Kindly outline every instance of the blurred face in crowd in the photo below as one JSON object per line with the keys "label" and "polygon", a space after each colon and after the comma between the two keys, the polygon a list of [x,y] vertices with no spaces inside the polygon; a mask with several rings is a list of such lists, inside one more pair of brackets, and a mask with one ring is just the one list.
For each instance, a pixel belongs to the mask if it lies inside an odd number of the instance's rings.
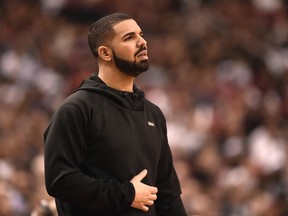
{"label": "blurred face in crowd", "polygon": [[113,27],[116,33],[111,43],[111,48],[113,55],[113,60],[117,68],[124,73],[134,77],[138,76],[141,73],[148,70],[149,66],[148,60],[147,43],[143,37],[143,32],[137,24],[133,19],[129,19],[121,22],[117,24]]}

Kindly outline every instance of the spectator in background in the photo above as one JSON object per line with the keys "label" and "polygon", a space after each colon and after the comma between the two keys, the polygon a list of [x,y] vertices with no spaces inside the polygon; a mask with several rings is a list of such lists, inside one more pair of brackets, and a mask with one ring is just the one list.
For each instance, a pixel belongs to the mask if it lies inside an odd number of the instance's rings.
{"label": "spectator in background", "polygon": [[55,202],[53,201],[41,200],[38,206],[32,211],[31,216],[58,216],[55,204]]}

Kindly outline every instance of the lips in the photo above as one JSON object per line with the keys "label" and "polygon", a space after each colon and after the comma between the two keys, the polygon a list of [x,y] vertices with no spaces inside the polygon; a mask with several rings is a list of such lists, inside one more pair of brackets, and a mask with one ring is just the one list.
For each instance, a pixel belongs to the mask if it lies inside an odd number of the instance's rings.
{"label": "lips", "polygon": [[147,50],[145,50],[141,51],[141,52],[136,55],[138,56],[147,56],[148,54]]}
{"label": "lips", "polygon": [[145,47],[141,47],[135,54],[135,56],[147,56],[148,52],[147,53],[147,48]]}

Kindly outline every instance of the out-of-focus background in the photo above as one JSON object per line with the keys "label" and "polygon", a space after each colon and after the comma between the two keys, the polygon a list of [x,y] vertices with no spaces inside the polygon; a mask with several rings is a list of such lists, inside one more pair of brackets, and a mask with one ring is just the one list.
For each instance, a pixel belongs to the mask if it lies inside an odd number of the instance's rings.
{"label": "out-of-focus background", "polygon": [[87,43],[87,33],[92,22],[104,15],[115,12],[126,12],[134,17],[143,30],[148,44],[151,68],[137,79],[137,85],[145,91],[147,97],[158,105],[163,111],[167,119],[168,135],[183,193],[183,200],[188,213],[192,215],[215,216],[288,216],[287,196],[288,192],[287,140],[288,134],[288,0],[282,0],[83,0],[0,0],[0,216],[28,216],[33,210],[35,215],[49,215],[44,206],[53,199],[47,195],[44,187],[43,172],[43,133],[53,113],[61,101],[78,87],[82,80],[98,69]]}

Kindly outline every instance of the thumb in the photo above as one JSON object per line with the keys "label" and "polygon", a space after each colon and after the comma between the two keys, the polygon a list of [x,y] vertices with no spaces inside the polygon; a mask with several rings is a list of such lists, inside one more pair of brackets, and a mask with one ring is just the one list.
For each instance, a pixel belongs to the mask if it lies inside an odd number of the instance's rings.
{"label": "thumb", "polygon": [[144,179],[148,172],[145,168],[144,170],[141,171],[138,175],[134,176],[132,180],[136,180],[141,181]]}

